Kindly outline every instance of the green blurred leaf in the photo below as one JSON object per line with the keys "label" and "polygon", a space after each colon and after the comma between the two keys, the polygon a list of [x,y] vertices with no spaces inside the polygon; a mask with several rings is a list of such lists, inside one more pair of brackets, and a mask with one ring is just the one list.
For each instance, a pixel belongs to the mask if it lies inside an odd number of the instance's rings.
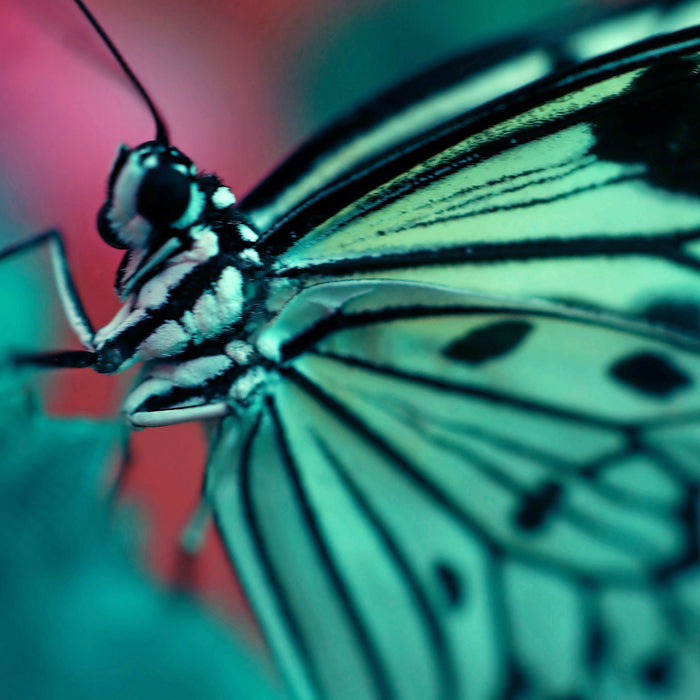
{"label": "green blurred leaf", "polygon": [[258,700],[279,700],[246,652],[233,640],[231,631],[216,623],[191,598],[164,590],[136,565],[129,535],[138,525],[109,508],[105,495],[110,467],[120,452],[124,429],[116,422],[46,417],[31,386],[35,373],[15,370],[7,361],[9,351],[48,348],[51,311],[35,287],[34,262],[21,260],[0,263],[0,326],[5,331],[0,337],[0,684],[3,699],[81,700],[137,698],[254,698]]}
{"label": "green blurred leaf", "polygon": [[0,682],[3,698],[195,698],[277,698],[224,627],[219,627],[186,597],[158,589],[132,562],[123,530],[108,511],[103,496],[106,467],[117,452],[121,430],[115,423],[80,420],[58,420],[43,416],[24,391],[6,392],[0,399],[0,618]]}

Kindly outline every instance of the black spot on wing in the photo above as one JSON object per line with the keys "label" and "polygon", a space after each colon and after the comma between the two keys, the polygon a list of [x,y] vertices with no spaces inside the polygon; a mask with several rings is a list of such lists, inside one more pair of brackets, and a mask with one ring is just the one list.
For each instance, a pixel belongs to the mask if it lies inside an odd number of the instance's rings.
{"label": "black spot on wing", "polygon": [[648,321],[683,330],[700,333],[700,308],[696,302],[679,299],[659,299],[649,304],[646,309],[642,312],[642,316]]}
{"label": "black spot on wing", "polygon": [[463,603],[465,596],[465,588],[463,579],[457,571],[451,565],[444,561],[437,561],[434,566],[434,572],[442,591],[443,591],[448,602],[451,607],[457,607]]}
{"label": "black spot on wing", "polygon": [[511,660],[506,666],[505,681],[504,689],[499,698],[503,700],[513,700],[516,698],[526,697],[532,686],[532,683],[527,673],[519,666],[515,660]]}
{"label": "black spot on wing", "polygon": [[694,62],[676,57],[669,57],[660,60],[641,74],[622,95],[610,103],[610,108],[602,113],[602,118],[592,125],[597,144],[593,150],[600,158],[630,164],[641,164],[647,167],[647,177],[655,185],[670,190],[700,195],[700,94],[698,69]]}
{"label": "black spot on wing", "polygon": [[597,671],[601,666],[604,661],[608,646],[607,638],[604,630],[599,620],[595,620],[591,625],[588,634],[586,653],[586,660],[589,667],[592,671]]}
{"label": "black spot on wing", "polygon": [[649,687],[653,687],[658,688],[667,687],[673,682],[674,674],[674,663],[671,654],[662,652],[645,661],[640,668],[639,671],[642,682]]}
{"label": "black spot on wing", "polygon": [[648,396],[658,398],[666,398],[679,390],[692,386],[692,379],[683,371],[675,366],[671,360],[655,353],[649,352],[642,352],[624,358],[615,363],[610,369],[611,375],[619,382],[631,388]]}
{"label": "black spot on wing", "polygon": [[560,501],[563,491],[561,484],[549,481],[542,484],[537,490],[524,494],[515,516],[516,523],[521,530],[532,531],[541,528],[552,513]]}
{"label": "black spot on wing", "polygon": [[510,353],[521,344],[533,328],[531,323],[520,321],[503,321],[481,327],[452,342],[448,347],[443,350],[443,354],[451,359],[473,365],[477,365]]}

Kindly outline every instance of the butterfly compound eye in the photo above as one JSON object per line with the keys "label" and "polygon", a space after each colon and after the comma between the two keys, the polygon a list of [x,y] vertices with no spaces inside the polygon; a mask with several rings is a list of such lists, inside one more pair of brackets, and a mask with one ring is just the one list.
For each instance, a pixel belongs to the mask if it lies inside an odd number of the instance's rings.
{"label": "butterfly compound eye", "polygon": [[169,225],[176,221],[185,213],[188,207],[190,198],[190,176],[185,167],[181,164],[165,161],[147,170],[144,174],[137,196],[137,211],[155,227],[160,227]]}

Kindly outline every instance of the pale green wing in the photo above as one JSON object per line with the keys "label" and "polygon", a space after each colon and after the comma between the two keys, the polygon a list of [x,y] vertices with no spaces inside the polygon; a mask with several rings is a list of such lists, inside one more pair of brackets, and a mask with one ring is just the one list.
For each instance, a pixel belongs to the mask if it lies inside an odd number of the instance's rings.
{"label": "pale green wing", "polygon": [[[263,257],[270,253],[270,306],[277,308],[301,288],[317,282],[341,279],[394,279],[443,284],[470,291],[555,299],[645,316],[669,300],[697,303],[700,287],[698,280],[700,216],[697,164],[700,154],[699,44],[696,30],[662,42],[656,40],[580,67],[567,78],[547,82],[478,111],[478,120],[468,114],[463,125],[451,123],[426,138],[419,149],[422,161],[371,188],[339,210],[336,206],[348,194],[343,187],[292,213],[265,235],[260,247]],[[366,188],[371,177],[363,174],[355,190]]]}
{"label": "pale green wing", "polygon": [[227,423],[210,465],[210,487],[219,526],[263,629],[293,689],[303,698],[413,699],[522,697],[527,698],[691,698],[699,682],[697,520],[700,435],[700,344],[693,339],[615,317],[537,302],[516,306],[506,299],[480,297],[426,285],[351,282],[317,286],[297,296],[261,335],[258,346],[276,364],[262,397],[238,423]]}
{"label": "pale green wing", "polygon": [[410,79],[360,106],[311,138],[240,202],[239,209],[257,230],[267,234],[301,211],[316,210],[314,203],[331,192],[333,201],[346,185],[352,184],[353,194],[363,192],[363,183],[376,170],[384,171],[389,161],[402,159],[415,148],[420,149],[423,137],[437,127],[449,129],[452,121],[463,122],[466,114],[472,120],[492,101],[590,59],[654,36],[694,26],[700,22],[700,2],[693,0],[669,2],[662,0],[638,0],[627,6],[579,7],[552,21],[529,27],[526,32],[469,51]]}
{"label": "pale green wing", "polygon": [[257,615],[290,684],[301,698],[442,698],[694,698],[699,679],[697,538],[700,286],[696,240],[700,234],[699,33],[697,29],[621,50],[472,111],[359,160],[327,181],[317,171],[286,190],[292,204],[256,210],[269,225],[256,247],[262,259],[269,324],[254,339],[269,377],[240,421],[225,422],[209,468],[209,492],[222,533]]}

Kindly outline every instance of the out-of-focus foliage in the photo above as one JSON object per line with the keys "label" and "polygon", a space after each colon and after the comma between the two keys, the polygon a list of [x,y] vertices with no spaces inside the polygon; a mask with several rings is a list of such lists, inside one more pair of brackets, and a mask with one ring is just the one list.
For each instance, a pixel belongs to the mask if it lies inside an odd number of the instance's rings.
{"label": "out-of-focus foliage", "polygon": [[186,595],[170,592],[155,584],[136,563],[135,524],[125,512],[110,508],[105,497],[109,468],[119,453],[124,430],[117,422],[49,418],[38,406],[34,390],[25,387],[26,373],[15,371],[7,361],[7,342],[16,348],[31,337],[31,347],[37,342],[37,324],[46,320],[33,302],[26,276],[13,277],[14,264],[7,264],[0,301],[0,326],[7,328],[12,319],[13,337],[0,336],[0,547],[0,695],[6,700],[37,698],[44,700],[132,698],[250,698],[270,700],[279,696],[271,690],[243,650]]}
{"label": "out-of-focus foliage", "polygon": [[314,31],[307,33],[303,50],[299,52],[297,68],[284,86],[290,113],[296,116],[299,131],[305,133],[314,125],[342,115],[374,94],[454,56],[497,39],[527,30],[539,31],[556,17],[564,17],[594,3],[577,0],[535,0],[525,3],[515,0],[500,0],[496,3],[479,0],[447,0],[437,3],[432,0],[387,1],[355,3],[347,7],[343,21],[339,21],[338,13],[325,12]]}
{"label": "out-of-focus foliage", "polygon": [[115,453],[120,431],[114,423],[46,418],[37,411],[24,392],[0,396],[0,683],[3,698],[102,698],[276,698],[224,629],[216,625],[186,597],[160,589],[134,565],[122,517],[111,517],[102,494],[106,466]]}

